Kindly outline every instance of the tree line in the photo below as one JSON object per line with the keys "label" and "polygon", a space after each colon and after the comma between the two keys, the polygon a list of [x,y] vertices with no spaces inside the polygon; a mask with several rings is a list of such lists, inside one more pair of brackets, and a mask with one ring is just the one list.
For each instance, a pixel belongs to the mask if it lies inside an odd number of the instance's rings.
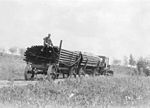
{"label": "tree line", "polygon": [[4,55],[4,54],[9,52],[9,53],[14,55],[17,54],[21,56],[23,56],[26,49],[25,48],[11,47],[7,50],[3,48],[0,48],[0,55]]}
{"label": "tree line", "polygon": [[112,63],[112,65],[121,65],[129,67],[135,68],[137,73],[140,74],[144,74],[148,76],[150,75],[150,58],[145,58],[147,57],[143,58],[145,57],[141,57],[136,60],[133,56],[134,55],[130,54],[129,57],[125,56],[124,55],[123,62],[122,64],[121,60],[117,59],[114,59]]}

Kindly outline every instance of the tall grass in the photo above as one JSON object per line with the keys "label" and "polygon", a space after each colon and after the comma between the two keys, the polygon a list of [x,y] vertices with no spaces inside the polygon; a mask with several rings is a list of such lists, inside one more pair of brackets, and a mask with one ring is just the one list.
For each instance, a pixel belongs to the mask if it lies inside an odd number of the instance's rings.
{"label": "tall grass", "polygon": [[110,107],[123,106],[137,106],[141,105],[146,104],[148,105],[150,97],[150,78],[138,77],[128,77],[120,78],[106,77],[101,76],[101,77],[78,78],[76,79],[67,79],[63,81],[57,83],[52,81],[51,82],[47,81],[38,82],[36,85],[30,85],[22,87],[11,86],[7,88],[4,88],[0,89],[0,102],[3,103],[10,103],[14,104],[15,103],[18,105],[32,105],[36,107],[40,107],[42,106],[43,108],[49,105],[55,105],[73,107],[103,107],[107,107],[112,106]]}
{"label": "tall grass", "polygon": [[11,55],[6,54],[1,56],[0,57],[0,80],[8,80],[19,79],[23,78],[24,68],[25,70],[25,65],[26,65],[24,61],[23,62],[23,57]]}

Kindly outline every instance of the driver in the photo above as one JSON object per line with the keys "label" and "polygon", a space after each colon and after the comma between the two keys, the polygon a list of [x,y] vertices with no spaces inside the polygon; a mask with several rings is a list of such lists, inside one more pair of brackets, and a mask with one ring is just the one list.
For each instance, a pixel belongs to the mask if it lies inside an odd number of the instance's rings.
{"label": "driver", "polygon": [[44,38],[43,37],[44,43],[44,47],[40,50],[43,51],[43,49],[49,48],[50,46],[53,47],[53,44],[50,38],[51,34],[48,34],[48,36]]}

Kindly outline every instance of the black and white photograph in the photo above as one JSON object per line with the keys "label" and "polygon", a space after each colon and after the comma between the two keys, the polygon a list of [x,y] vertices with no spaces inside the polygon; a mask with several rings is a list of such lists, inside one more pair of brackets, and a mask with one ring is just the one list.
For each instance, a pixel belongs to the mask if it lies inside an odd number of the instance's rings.
{"label": "black and white photograph", "polygon": [[0,0],[0,108],[150,108],[150,0]]}

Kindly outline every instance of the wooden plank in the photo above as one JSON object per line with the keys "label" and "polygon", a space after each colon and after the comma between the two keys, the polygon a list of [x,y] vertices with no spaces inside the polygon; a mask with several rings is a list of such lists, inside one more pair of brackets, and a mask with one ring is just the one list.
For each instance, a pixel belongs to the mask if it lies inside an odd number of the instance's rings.
{"label": "wooden plank", "polygon": [[89,64],[97,64],[99,62],[86,62]]}
{"label": "wooden plank", "polygon": [[68,56],[74,54],[72,53],[67,53],[61,52],[60,55]]}
{"label": "wooden plank", "polygon": [[61,49],[61,51],[67,52],[71,52],[72,53],[74,51],[64,50],[66,49]]}
{"label": "wooden plank", "polygon": [[96,60],[88,60],[88,62],[99,62]]}
{"label": "wooden plank", "polygon": [[75,52],[62,49],[61,48],[61,53],[71,54],[74,53],[75,55],[79,55],[79,54]]}
{"label": "wooden plank", "polygon": [[76,59],[78,57],[73,56],[69,55],[71,56],[60,55],[60,58],[67,58],[72,59]]}
{"label": "wooden plank", "polygon": [[86,62],[88,60],[88,62],[98,62],[98,60],[89,59],[83,59],[82,63],[83,62]]}
{"label": "wooden plank", "polygon": [[73,57],[66,56],[62,56],[61,54],[60,58],[72,59],[71,58]]}
{"label": "wooden plank", "polygon": [[[99,61],[94,61],[88,60],[89,61],[88,62],[92,62],[93,63],[94,62],[95,63]],[[85,63],[86,61],[87,63],[87,60],[83,60],[81,61]]]}
{"label": "wooden plank", "polygon": [[70,61],[70,59],[62,58],[59,59],[62,61]]}
{"label": "wooden plank", "polygon": [[66,58],[62,58],[61,56],[60,60],[63,61],[68,61],[68,62],[72,61],[76,61],[76,59]]}
{"label": "wooden plank", "polygon": [[[90,66],[97,67],[97,65],[95,64],[88,64],[85,66]],[[81,62],[81,66],[84,66],[86,64],[82,63]]]}
{"label": "wooden plank", "polygon": [[83,59],[84,62],[88,60],[88,62],[98,62],[98,60],[88,59]]}
{"label": "wooden plank", "polygon": [[66,62],[70,63],[71,61],[71,63],[77,61],[75,60],[68,59],[62,58],[61,58],[58,60],[62,62]]}
{"label": "wooden plank", "polygon": [[72,52],[76,54],[80,54],[78,52],[66,50],[65,49],[61,49],[62,52],[68,52],[72,53]]}
{"label": "wooden plank", "polygon": [[61,57],[61,55],[64,56],[70,56],[74,57],[78,57],[80,56],[73,53],[71,54],[67,54],[62,52],[60,55]]}
{"label": "wooden plank", "polygon": [[65,61],[70,61],[70,59],[62,58],[60,58],[60,60]]}
{"label": "wooden plank", "polygon": [[83,54],[83,58],[87,58],[97,60],[99,60],[99,57],[90,56]]}
{"label": "wooden plank", "polygon": [[88,59],[90,61],[99,61],[99,59],[97,59],[86,57],[88,58],[83,58],[83,60],[87,60]]}
{"label": "wooden plank", "polygon": [[61,52],[65,52],[72,53],[72,51],[64,50],[66,49],[61,49]]}
{"label": "wooden plank", "polygon": [[66,59],[62,58],[59,60],[64,61],[69,61],[67,62],[71,61],[75,62],[77,60]]}
{"label": "wooden plank", "polygon": [[99,60],[99,59],[100,58],[91,56],[85,55],[83,55],[83,61],[82,62],[84,63],[88,60],[87,64],[89,65],[92,64],[97,64]]}
{"label": "wooden plank", "polygon": [[97,64],[99,62],[97,61],[82,61],[82,63],[86,63],[87,62],[89,64]]}

